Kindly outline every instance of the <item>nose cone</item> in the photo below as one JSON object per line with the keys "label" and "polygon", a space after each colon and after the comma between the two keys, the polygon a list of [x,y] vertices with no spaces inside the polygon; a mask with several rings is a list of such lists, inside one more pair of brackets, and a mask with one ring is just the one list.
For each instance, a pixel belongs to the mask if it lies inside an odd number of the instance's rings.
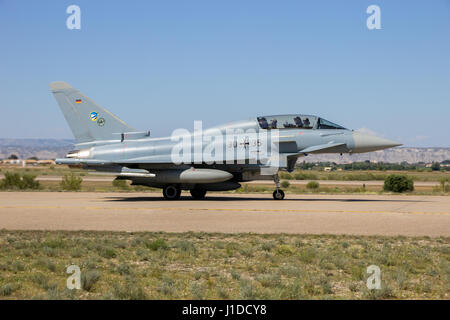
{"label": "nose cone", "polygon": [[368,134],[357,132],[353,132],[354,146],[353,153],[359,153],[368,152],[385,149],[403,145],[400,143]]}

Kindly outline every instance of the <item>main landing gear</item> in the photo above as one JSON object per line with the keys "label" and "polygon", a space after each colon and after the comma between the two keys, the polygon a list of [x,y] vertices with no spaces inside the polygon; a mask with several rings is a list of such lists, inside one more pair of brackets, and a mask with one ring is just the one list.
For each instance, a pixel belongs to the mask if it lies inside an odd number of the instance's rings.
{"label": "main landing gear", "polygon": [[284,191],[279,188],[279,179],[278,174],[276,174],[272,177],[274,178],[275,185],[276,183],[276,188],[274,192],[273,193],[273,198],[276,200],[283,200],[285,196]]}
{"label": "main landing gear", "polygon": [[[181,194],[181,190],[180,186],[175,184],[170,184],[172,185],[166,185],[163,189],[163,195],[166,200],[177,200],[179,199]],[[206,194],[206,190],[202,189],[191,189],[190,192],[193,198],[197,200],[204,199]]]}
{"label": "main landing gear", "polygon": [[163,188],[163,195],[166,200],[175,200],[179,199],[181,194],[181,190],[179,186],[175,185],[168,185]]}
{"label": "main landing gear", "polygon": [[191,189],[190,192],[193,199],[199,200],[204,199],[206,194],[206,190],[202,189]]}

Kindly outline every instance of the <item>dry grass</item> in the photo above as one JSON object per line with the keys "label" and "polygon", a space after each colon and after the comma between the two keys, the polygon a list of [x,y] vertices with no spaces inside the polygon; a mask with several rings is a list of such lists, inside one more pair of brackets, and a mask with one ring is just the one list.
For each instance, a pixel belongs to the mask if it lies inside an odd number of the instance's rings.
{"label": "dry grass", "polygon": [[[449,238],[369,237],[322,235],[284,235],[184,233],[67,232],[12,231],[2,230],[0,234],[0,298],[19,299],[254,299],[410,299],[418,298],[431,299],[449,299],[450,269]],[[65,286],[67,277],[66,268],[72,264],[80,265],[84,289],[70,291]],[[382,290],[369,291],[366,287],[366,268],[371,264],[379,265],[382,273]]]}

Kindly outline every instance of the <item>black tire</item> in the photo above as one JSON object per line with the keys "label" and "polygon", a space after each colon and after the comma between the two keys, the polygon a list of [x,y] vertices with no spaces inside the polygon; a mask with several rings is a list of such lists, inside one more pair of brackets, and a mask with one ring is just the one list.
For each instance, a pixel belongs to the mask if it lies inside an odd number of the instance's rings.
{"label": "black tire", "polygon": [[279,189],[273,192],[273,198],[276,200],[283,200],[285,196],[285,194],[283,190]]}
{"label": "black tire", "polygon": [[191,189],[190,191],[191,195],[194,199],[201,200],[199,199],[204,199],[207,191],[203,189]]}
{"label": "black tire", "polygon": [[168,185],[163,188],[163,195],[166,200],[176,200],[180,198],[181,193],[181,189],[176,185]]}

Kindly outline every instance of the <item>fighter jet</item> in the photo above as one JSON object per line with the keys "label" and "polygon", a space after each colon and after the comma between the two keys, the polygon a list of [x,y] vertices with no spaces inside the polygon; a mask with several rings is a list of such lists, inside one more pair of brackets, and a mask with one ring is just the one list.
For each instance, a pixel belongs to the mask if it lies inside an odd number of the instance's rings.
{"label": "fighter jet", "polygon": [[399,146],[397,142],[347,129],[318,116],[301,114],[258,116],[252,119],[238,121],[207,129],[190,131],[177,128],[170,137],[152,138],[149,131],[137,131],[73,87],[64,82],[52,82],[50,88],[76,140],[75,150],[71,151],[63,159],[56,159],[57,164],[81,167],[98,173],[114,175],[118,179],[130,180],[132,185],[143,185],[162,189],[164,198],[168,200],[180,199],[181,190],[189,190],[194,199],[203,199],[208,191],[221,191],[238,189],[242,182],[263,179],[273,179],[275,183],[274,200],[284,200],[285,194],[279,187],[278,171],[293,171],[298,158],[311,154],[334,153],[364,153]]}

